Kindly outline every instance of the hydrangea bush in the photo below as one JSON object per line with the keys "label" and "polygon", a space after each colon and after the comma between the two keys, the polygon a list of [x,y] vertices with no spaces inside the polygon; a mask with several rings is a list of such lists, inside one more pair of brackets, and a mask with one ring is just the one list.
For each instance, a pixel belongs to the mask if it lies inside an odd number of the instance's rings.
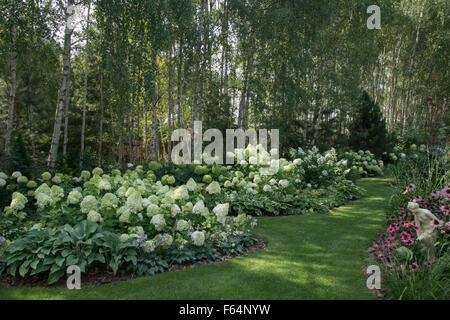
{"label": "hydrangea bush", "polygon": [[[216,158],[203,159],[210,164],[176,165],[171,164],[163,166],[155,162],[150,162],[147,169],[140,165],[128,165],[124,173],[116,169],[107,174],[100,168],[84,171],[77,177],[46,172],[31,180],[17,171],[10,176],[0,173],[0,187],[2,191],[2,208],[0,224],[0,234],[3,238],[0,254],[1,268],[10,273],[24,275],[38,272],[28,266],[40,266],[44,259],[58,259],[60,269],[67,264],[67,256],[43,256],[36,261],[29,261],[29,256],[7,261],[18,252],[6,248],[16,248],[19,242],[32,241],[38,233],[43,235],[85,223],[99,225],[101,231],[116,237],[119,244],[128,244],[128,256],[136,256],[122,262],[123,256],[110,256],[116,262],[114,270],[120,266],[138,274],[151,274],[165,269],[170,261],[184,262],[199,259],[214,259],[223,254],[239,253],[256,240],[251,235],[251,229],[256,226],[255,214],[286,214],[316,212],[324,212],[347,201],[360,196],[361,190],[345,177],[342,166],[338,165],[335,151],[331,150],[321,156],[315,148],[290,161],[286,159],[272,160],[270,156],[277,155],[277,150],[266,151],[260,146],[249,145],[246,149],[237,149],[230,155],[238,164],[232,166],[218,165]],[[43,268],[38,271],[52,274],[60,270]],[[279,168],[271,175],[264,174],[269,167]],[[59,278],[54,274],[49,281],[55,281]],[[92,264],[87,261],[85,267]]]}

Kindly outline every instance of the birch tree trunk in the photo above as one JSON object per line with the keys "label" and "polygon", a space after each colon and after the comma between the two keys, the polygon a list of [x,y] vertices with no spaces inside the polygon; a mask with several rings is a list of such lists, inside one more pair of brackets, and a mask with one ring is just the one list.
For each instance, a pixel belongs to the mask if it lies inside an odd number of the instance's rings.
{"label": "birch tree trunk", "polygon": [[103,122],[104,108],[104,104],[103,85],[103,67],[100,73],[100,115],[99,144],[98,156],[99,158],[99,167],[101,164],[102,160],[102,156],[103,136]]}
{"label": "birch tree trunk", "polygon": [[157,85],[156,73],[157,68],[156,61],[156,53],[157,52],[153,51],[152,56],[152,70],[153,84],[152,89],[153,93],[152,94],[153,98],[152,105],[153,106],[152,111],[152,126],[151,149],[151,159],[154,161],[158,161],[159,157],[158,134],[157,110],[157,101],[158,99],[156,87]]}
{"label": "birch tree trunk", "polygon": [[71,65],[69,60],[69,75],[67,81],[67,87],[65,99],[64,112],[64,127],[63,148],[63,155],[65,158],[67,154],[68,134],[68,130],[69,114],[68,116],[69,111],[70,97],[70,81]]}
{"label": "birch tree trunk", "polygon": [[178,74],[177,86],[178,88],[178,128],[182,128],[184,124],[184,119],[183,92],[183,49],[182,51],[183,41],[181,37],[179,45],[179,49]]}
{"label": "birch tree trunk", "polygon": [[65,96],[67,93],[67,87],[70,70],[71,41],[71,38],[73,31],[70,21],[71,14],[68,10],[73,9],[73,0],[68,0],[68,8],[66,8],[65,17],[65,23],[66,23],[64,35],[63,69],[62,74],[61,84],[58,93],[58,98],[56,107],[54,127],[52,137],[51,145],[49,155],[47,161],[47,166],[49,171],[54,172],[55,168],[58,150],[61,131],[61,126],[63,109],[65,100]]}
{"label": "birch tree trunk", "polygon": [[80,168],[82,168],[85,148],[85,142],[86,120],[86,115],[87,93],[88,72],[89,56],[90,55],[89,48],[89,31],[90,9],[90,3],[89,1],[87,18],[86,33],[86,54],[84,75],[84,79],[83,102],[82,125],[81,135],[81,139],[80,160]]}
{"label": "birch tree trunk", "polygon": [[9,61],[10,69],[10,83],[9,100],[9,104],[7,126],[5,141],[5,152],[7,157],[11,157],[11,141],[14,123],[15,95],[16,97],[16,67],[17,63],[16,61],[17,57],[16,38],[17,40],[16,18],[15,1],[13,1],[13,6],[11,30],[11,45]]}
{"label": "birch tree trunk", "polygon": [[416,33],[416,37],[414,45],[412,54],[411,59],[409,74],[407,89],[406,99],[404,108],[403,121],[403,133],[405,133],[408,114],[409,104],[411,92],[411,84],[413,73],[415,62],[415,57],[420,35],[420,28],[422,20],[423,15],[424,5],[422,5],[420,13],[419,20]]}

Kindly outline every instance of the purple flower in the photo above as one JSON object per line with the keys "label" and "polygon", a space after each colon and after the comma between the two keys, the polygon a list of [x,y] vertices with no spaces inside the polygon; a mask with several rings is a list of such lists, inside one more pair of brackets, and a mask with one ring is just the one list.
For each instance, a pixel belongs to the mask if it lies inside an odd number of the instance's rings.
{"label": "purple flower", "polygon": [[430,268],[433,266],[431,262],[430,261],[426,261],[425,260],[424,265]]}
{"label": "purple flower", "polygon": [[6,239],[2,236],[0,236],[0,247],[2,247],[6,241]]}
{"label": "purple flower", "polygon": [[390,225],[387,230],[389,233],[392,233],[396,231],[395,227],[392,225]]}
{"label": "purple flower", "polygon": [[438,228],[442,227],[444,223],[442,222],[444,221],[434,219],[431,223],[432,226],[436,228]]}
{"label": "purple flower", "polygon": [[418,271],[419,266],[418,265],[417,263],[412,263],[409,267],[409,268],[411,272],[415,272]]}
{"label": "purple flower", "polygon": [[416,187],[415,184],[410,184],[407,188],[403,193],[404,194],[406,194],[410,192],[411,191],[415,190]]}

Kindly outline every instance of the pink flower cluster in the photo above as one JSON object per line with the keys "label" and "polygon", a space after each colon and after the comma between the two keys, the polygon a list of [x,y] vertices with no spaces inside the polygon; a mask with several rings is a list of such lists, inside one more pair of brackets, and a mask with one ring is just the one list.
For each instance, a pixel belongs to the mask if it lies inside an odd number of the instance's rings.
{"label": "pink flower cluster", "polygon": [[[377,242],[370,247],[367,252],[373,254],[378,263],[391,267],[394,261],[392,258],[394,250],[401,246],[407,247],[415,253],[418,253],[419,246],[414,245],[417,243],[416,236],[419,226],[416,226],[414,219],[414,213],[405,208],[401,208],[399,213],[392,215],[388,218],[389,224],[385,232],[383,232]],[[413,197],[413,200],[418,203],[420,207],[429,210],[439,219],[432,222],[433,226],[438,229],[441,235],[447,243],[450,233],[450,186],[447,186],[441,190],[436,191],[431,194],[429,198],[424,198],[417,196]],[[410,272],[416,272],[420,266],[415,262],[409,266]],[[415,189],[415,185],[410,184],[403,194],[405,194]],[[431,268],[433,264],[429,261],[425,261],[424,265]]]}

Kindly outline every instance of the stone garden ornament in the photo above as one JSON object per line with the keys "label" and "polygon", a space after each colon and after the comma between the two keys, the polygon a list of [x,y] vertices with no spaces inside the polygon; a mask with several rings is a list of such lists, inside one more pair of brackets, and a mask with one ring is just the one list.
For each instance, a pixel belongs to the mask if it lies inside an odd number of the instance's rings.
{"label": "stone garden ornament", "polygon": [[417,240],[422,241],[423,247],[427,249],[429,254],[434,255],[434,244],[437,237],[438,233],[432,222],[436,220],[438,221],[440,220],[427,209],[420,208],[418,203],[414,202],[408,202],[408,209],[414,213],[415,213],[415,225],[419,227],[417,231]]}

